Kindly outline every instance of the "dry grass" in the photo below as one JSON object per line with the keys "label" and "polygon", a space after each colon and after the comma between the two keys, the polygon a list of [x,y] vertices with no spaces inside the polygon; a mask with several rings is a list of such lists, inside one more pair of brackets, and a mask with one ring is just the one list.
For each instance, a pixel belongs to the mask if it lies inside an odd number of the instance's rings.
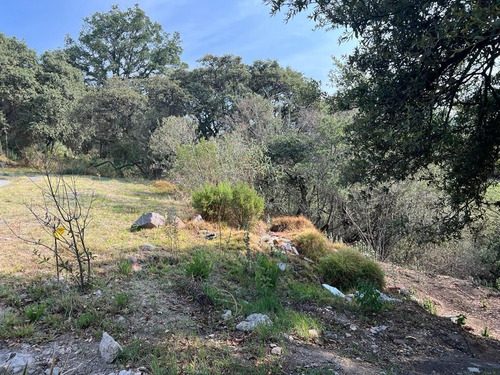
{"label": "dry grass", "polygon": [[[85,203],[94,191],[95,197],[92,212],[92,221],[86,232],[87,243],[96,258],[94,262],[106,264],[136,251],[140,245],[147,243],[162,247],[169,241],[164,229],[146,230],[132,233],[129,228],[141,214],[152,211],[165,215],[168,210],[174,210],[179,217],[184,218],[191,214],[189,206],[186,202],[151,193],[149,184],[145,181],[131,181],[90,177],[78,177],[75,182],[81,200]],[[0,202],[2,202],[0,214],[0,249],[0,276],[10,275],[15,276],[30,277],[42,272],[52,271],[51,267],[39,263],[33,252],[33,246],[17,238],[11,231],[9,227],[19,236],[30,237],[44,241],[51,241],[50,235],[46,234],[27,210],[26,204],[41,203],[41,193],[39,188],[26,177],[11,178],[11,183],[0,189]],[[180,232],[178,240],[182,245],[192,244],[192,240]],[[37,181],[37,185],[44,186],[44,181]]]}
{"label": "dry grass", "polygon": [[315,229],[314,224],[308,219],[303,216],[285,216],[283,217],[279,217],[272,219],[271,227],[270,230],[274,232],[295,232],[302,231],[306,229]]}
{"label": "dry grass", "polygon": [[[160,194],[153,190],[150,181],[133,181],[82,176],[76,178],[76,186],[81,200],[85,203],[94,191],[95,197],[91,215],[92,220],[86,232],[87,244],[94,255],[94,272],[98,275],[104,275],[122,259],[133,256],[141,258],[148,256],[138,248],[144,244],[155,245],[159,251],[173,247],[182,252],[201,246],[241,251],[245,249],[244,232],[211,223],[192,223],[187,220],[195,214],[187,198]],[[55,273],[54,267],[48,264],[40,264],[38,259],[33,253],[33,246],[23,241],[15,236],[39,239],[51,244],[52,238],[36,222],[26,207],[26,204],[41,203],[41,193],[36,184],[43,187],[44,181],[34,183],[25,177],[10,177],[11,183],[0,189],[0,250],[0,278],[31,279],[50,276]],[[173,212],[187,223],[187,227],[178,230],[176,238],[166,228],[162,228],[132,232],[129,227],[145,212],[156,212],[166,217]],[[250,233],[250,242],[252,250],[260,250],[260,236]],[[216,233],[218,237],[212,240],[204,239],[207,232]],[[10,169],[11,176],[16,176],[16,170]],[[12,233],[9,227],[16,233]]]}
{"label": "dry grass", "polygon": [[317,261],[322,257],[328,254],[336,251],[334,245],[320,232],[316,229],[306,229],[295,236],[292,241],[297,248],[300,254],[312,260]]}
{"label": "dry grass", "polygon": [[159,194],[171,195],[177,193],[178,189],[177,185],[171,182],[164,180],[156,180],[152,185],[152,192]]}

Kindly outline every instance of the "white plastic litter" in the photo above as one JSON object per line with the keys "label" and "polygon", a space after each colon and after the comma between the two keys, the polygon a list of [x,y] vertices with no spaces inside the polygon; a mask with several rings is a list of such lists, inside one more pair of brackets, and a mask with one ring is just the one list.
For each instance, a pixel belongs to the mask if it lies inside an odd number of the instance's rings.
{"label": "white plastic litter", "polygon": [[322,284],[322,286],[333,294],[342,298],[345,298],[345,295],[339,290],[338,289],[327,284]]}

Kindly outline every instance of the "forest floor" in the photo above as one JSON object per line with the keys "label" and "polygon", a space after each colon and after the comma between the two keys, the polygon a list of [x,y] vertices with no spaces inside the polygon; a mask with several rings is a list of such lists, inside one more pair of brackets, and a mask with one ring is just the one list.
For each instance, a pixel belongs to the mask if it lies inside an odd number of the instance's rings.
{"label": "forest floor", "polygon": [[[22,204],[36,198],[38,190],[30,180],[10,173],[7,177],[11,183],[0,188],[0,343],[0,363],[12,363],[13,357],[29,360],[28,374],[50,374],[50,367],[60,368],[60,374],[182,374],[427,374],[500,374],[500,293],[467,280],[419,272],[388,264],[381,264],[386,274],[386,294],[402,301],[387,304],[381,312],[366,312],[355,304],[332,296],[321,287],[313,264],[297,256],[269,253],[269,258],[286,264],[286,269],[280,277],[276,292],[266,301],[258,300],[252,288],[253,279],[246,274],[244,231],[220,228],[208,223],[190,223],[173,236],[163,228],[132,232],[129,227],[141,213],[151,211],[164,212],[174,210],[186,223],[193,213],[182,195],[158,192],[150,182],[122,181],[81,177],[77,185],[83,192],[91,188],[97,196],[94,212],[94,222],[88,231],[89,241],[97,257],[94,262],[94,280],[90,289],[80,292],[66,282],[54,282],[52,267],[37,261],[30,246],[18,238],[18,233],[43,237]],[[185,276],[186,265],[199,248],[205,249],[214,265],[211,275],[204,281],[196,281]],[[273,328],[249,332],[238,331],[235,326],[247,315],[261,309],[273,320]],[[114,363],[106,364],[99,354],[99,343],[104,330],[122,344],[123,352]],[[261,244],[260,238],[269,231],[263,222],[250,235],[252,253],[266,253],[270,250]],[[209,231],[220,234],[214,241],[204,238]],[[465,326],[454,322],[461,313],[466,316]],[[221,316],[227,309],[233,312],[228,320]],[[40,315],[32,318],[37,307]]]}

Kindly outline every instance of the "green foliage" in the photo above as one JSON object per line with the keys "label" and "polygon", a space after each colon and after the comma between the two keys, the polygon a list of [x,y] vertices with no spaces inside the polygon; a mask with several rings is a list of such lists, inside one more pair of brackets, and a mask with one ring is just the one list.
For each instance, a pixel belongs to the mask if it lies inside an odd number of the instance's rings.
{"label": "green foliage", "polygon": [[202,280],[207,279],[212,271],[214,264],[209,258],[207,254],[206,250],[197,250],[193,255],[190,261],[186,264],[185,268],[187,276]]}
{"label": "green foliage", "polygon": [[438,309],[437,311],[437,307],[433,301],[429,298],[425,299],[424,299],[422,303],[422,306],[425,310],[434,315],[437,315]]}
{"label": "green foliage", "polygon": [[464,326],[466,323],[467,319],[466,315],[462,314],[460,314],[456,319],[456,324],[458,324],[460,326]]}
{"label": "green foliage", "polygon": [[29,305],[24,308],[24,312],[27,318],[28,318],[30,322],[35,322],[39,320],[44,314],[46,310],[46,304],[42,302],[43,303],[33,303]]}
{"label": "green foliage", "polygon": [[262,213],[264,206],[264,202],[262,198],[258,196],[257,192],[243,182],[238,183],[232,187],[228,182],[222,182],[216,185],[206,184],[203,189],[196,191],[192,193],[193,203],[193,207],[206,219],[210,221],[226,222],[231,225],[235,225],[241,227],[247,223],[251,223],[258,219]]}
{"label": "green foliage", "polygon": [[347,30],[340,40],[347,41],[355,37],[361,42],[339,73],[335,83],[339,90],[336,103],[340,109],[356,107],[357,114],[347,133],[352,147],[353,158],[350,170],[352,180],[381,181],[411,177],[431,165],[441,165],[443,174],[426,173],[424,178],[432,180],[448,194],[456,215],[452,215],[443,229],[455,231],[472,218],[474,205],[481,202],[487,187],[497,177],[498,149],[500,142],[500,129],[498,125],[500,98],[496,84],[500,73],[492,67],[500,56],[498,45],[500,7],[495,1],[477,2],[472,7],[468,1],[447,0],[438,2],[423,2],[382,0],[329,2],[309,0],[268,0],[274,13],[286,8],[290,17],[301,11],[311,11],[310,16],[321,26],[334,29],[341,27]]}
{"label": "green foliage", "polygon": [[314,303],[320,305],[334,305],[335,300],[331,293],[317,284],[308,283],[301,281],[292,281],[288,286],[289,293],[291,298],[295,301],[300,302],[305,302]]}
{"label": "green foliage", "polygon": [[325,257],[320,260],[318,267],[319,272],[324,282],[340,289],[344,291],[348,291],[356,288],[362,281],[370,283],[382,289],[384,285],[384,273],[377,263],[367,258],[357,251],[351,248],[343,248],[338,251]]}
{"label": "green foliage", "polygon": [[233,220],[240,227],[259,219],[264,209],[264,199],[260,197],[256,191],[244,182],[239,182],[232,187],[232,197],[231,201]]}
{"label": "green foliage", "polygon": [[322,233],[315,229],[306,229],[298,234],[293,240],[293,242],[299,251],[302,255],[307,257],[314,261],[318,261],[322,257],[326,255],[329,251],[330,245],[328,241]]}
{"label": "green foliage", "polygon": [[121,261],[117,263],[118,267],[119,273],[126,276],[131,274],[132,272],[132,264],[130,261],[126,260],[121,260]]}
{"label": "green foliage", "polygon": [[188,90],[193,99],[193,105],[192,112],[197,119],[199,124],[199,132],[207,139],[218,135],[223,130],[227,131],[230,128],[224,119],[233,111],[234,105],[243,95],[250,92],[247,85],[250,77],[246,65],[242,63],[242,57],[231,55],[216,56],[208,54],[197,61],[201,66],[191,71],[176,71],[176,76]]}
{"label": "green foliage", "polygon": [[160,175],[164,170],[168,171],[173,168],[176,160],[176,156],[178,148],[185,145],[194,145],[196,138],[196,123],[192,118],[171,116],[162,119],[161,125],[156,128],[149,141],[149,147],[154,164],[154,168],[157,169]]}
{"label": "green foliage", "polygon": [[260,294],[267,294],[275,290],[277,285],[278,279],[281,272],[279,268],[276,263],[267,256],[263,254],[259,254],[256,261],[254,275],[255,283],[257,290]]}
{"label": "green foliage", "polygon": [[483,337],[490,338],[492,337],[488,326],[485,326],[481,332],[481,334]]}
{"label": "green foliage", "polygon": [[131,294],[128,292],[119,292],[121,293],[117,293],[114,297],[113,304],[117,311],[120,311],[124,309],[130,302],[131,298]]}
{"label": "green foliage", "polygon": [[110,74],[114,77],[127,78],[138,77],[142,78],[166,73],[168,67],[180,65],[180,55],[182,51],[179,34],[176,32],[171,36],[163,31],[161,25],[150,20],[143,10],[136,4],[134,8],[129,8],[125,11],[121,11],[117,5],[113,5],[108,13],[96,12],[90,17],[84,18],[84,24],[77,41],[67,37],[66,42],[66,50],[72,63],[86,73],[86,80],[97,85],[102,85]]}
{"label": "green foliage", "polygon": [[307,314],[291,310],[285,312],[282,318],[287,320],[289,325],[288,331],[301,338],[306,339],[310,338],[310,330],[321,330],[321,324],[319,320],[308,315]]}
{"label": "green foliage", "polygon": [[277,313],[283,309],[278,297],[273,293],[260,294],[255,300],[242,304],[242,309],[244,314],[247,315],[254,313]]}
{"label": "green foliage", "polygon": [[98,322],[99,320],[99,315],[97,311],[92,309],[92,310],[85,312],[80,313],[77,318],[76,323],[76,327],[80,329],[85,329]]}
{"label": "green foliage", "polygon": [[363,280],[359,282],[357,290],[354,295],[354,299],[357,304],[365,311],[370,312],[379,312],[383,310],[384,304],[380,298],[380,292],[375,285],[369,282]]}

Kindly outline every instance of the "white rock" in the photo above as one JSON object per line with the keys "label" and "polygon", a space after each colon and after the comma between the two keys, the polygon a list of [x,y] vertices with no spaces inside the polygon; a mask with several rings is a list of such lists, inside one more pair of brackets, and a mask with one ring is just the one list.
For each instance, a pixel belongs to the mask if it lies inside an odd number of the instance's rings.
{"label": "white rock", "polygon": [[105,332],[103,332],[102,340],[101,340],[99,348],[100,353],[105,362],[110,363],[114,362],[114,361],[122,350],[122,348],[110,335]]}
{"label": "white rock", "polygon": [[[61,368],[56,366],[52,370],[52,375],[58,375],[60,374],[62,369]],[[44,373],[47,375],[51,375],[51,371],[50,368],[48,369],[46,369]]]}
{"label": "white rock", "polygon": [[402,300],[400,299],[392,298],[386,295],[378,290],[377,291],[380,295],[379,299],[385,302],[402,302]]}
{"label": "white rock", "polygon": [[333,294],[342,298],[345,298],[345,295],[339,290],[338,289],[327,284],[322,284],[322,286]]}
{"label": "white rock", "polygon": [[312,339],[319,338],[320,334],[318,330],[314,329],[309,329],[311,330],[308,330],[309,337]]}
{"label": "white rock", "polygon": [[281,355],[282,353],[282,347],[278,346],[277,346],[273,348],[272,347],[271,353],[274,355]]}
{"label": "white rock", "polygon": [[225,313],[221,315],[222,319],[226,321],[227,320],[231,318],[232,316],[232,312],[231,310],[227,310],[224,312]]}
{"label": "white rock", "polygon": [[285,271],[286,269],[286,264],[285,264],[281,262],[279,263],[277,263],[278,268],[282,271]]}
{"label": "white rock", "polygon": [[266,324],[264,325],[270,325],[273,323],[272,322],[268,316],[264,314],[255,313],[250,315],[245,319],[245,320],[239,323],[235,328],[241,331],[250,331],[254,330],[258,325]]}
{"label": "white rock", "polygon": [[480,369],[476,367],[469,367],[468,370],[469,372],[474,373],[480,373]]}
{"label": "white rock", "polygon": [[119,372],[118,375],[141,375],[141,372],[137,371],[127,370],[123,370]]}
{"label": "white rock", "polygon": [[198,214],[194,216],[191,220],[192,221],[196,223],[199,223],[204,221],[201,215]]}
{"label": "white rock", "polygon": [[381,326],[371,327],[370,330],[371,333],[376,334],[380,332],[384,331],[388,329],[388,326],[383,325]]}

